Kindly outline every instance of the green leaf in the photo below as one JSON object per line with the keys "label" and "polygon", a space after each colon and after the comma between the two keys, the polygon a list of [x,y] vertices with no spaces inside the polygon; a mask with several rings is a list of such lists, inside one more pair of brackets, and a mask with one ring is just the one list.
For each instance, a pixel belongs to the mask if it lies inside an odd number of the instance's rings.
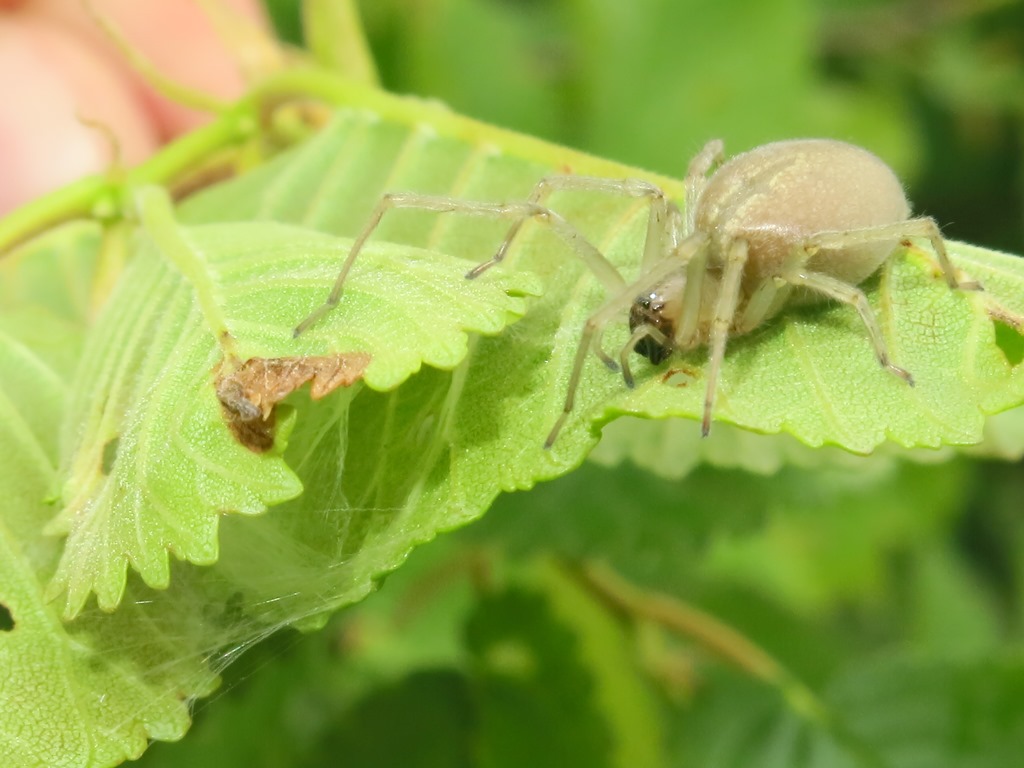
{"label": "green leaf", "polygon": [[[59,227],[34,240],[25,247],[3,255],[0,266],[3,278],[0,282],[0,306],[5,310],[4,315],[16,309],[27,309],[38,312],[44,311],[50,315],[78,325],[81,331],[88,320],[96,297],[90,295],[93,288],[101,247],[100,227],[94,221],[79,221]],[[35,333],[36,340],[53,346],[53,339],[46,334]],[[68,367],[73,368],[80,350],[76,349]],[[21,330],[31,333],[31,323],[26,323]],[[61,373],[71,373],[62,366]]]}
{"label": "green leaf", "polygon": [[[688,421],[671,419],[659,420],[620,419],[603,427],[601,441],[588,458],[595,463],[610,467],[628,460],[635,465],[666,479],[678,480],[704,465],[725,469],[739,469],[759,475],[772,475],[788,467],[799,467],[803,469],[844,467],[862,469],[866,466],[864,458],[832,446],[811,447],[786,434],[764,435],[737,428],[727,424],[718,424],[706,438]],[[871,457],[872,467],[880,467],[892,461],[891,456],[898,452],[889,446],[881,446]],[[902,454],[931,464],[946,459],[950,454],[939,452],[906,452]]]}
{"label": "green leaf", "polygon": [[638,658],[633,640],[618,616],[607,604],[583,587],[582,581],[553,560],[537,559],[518,567],[508,587],[483,597],[467,624],[465,645],[472,656],[471,669],[479,722],[479,751],[483,765],[557,765],[659,766],[665,764],[661,709]]}
{"label": "green leaf", "polygon": [[581,657],[578,636],[554,616],[542,593],[513,588],[482,601],[467,627],[467,646],[474,659],[475,692],[480,712],[480,764],[487,766],[518,766],[527,764],[542,766],[612,766],[612,734],[595,701],[595,680]]}
{"label": "green leaf", "polygon": [[663,723],[657,700],[649,683],[645,678],[632,638],[618,616],[606,604],[584,588],[580,580],[573,577],[553,561],[533,564],[533,578],[549,600],[555,618],[577,635],[579,646],[577,656],[588,668],[594,687],[594,698],[610,732],[611,745],[608,753],[612,764],[621,768],[641,765],[653,768],[665,764]]}
{"label": "green leaf", "polygon": [[[6,673],[0,686],[0,705],[4,714],[0,727],[0,748],[11,768],[43,765],[56,767],[82,765],[87,758],[91,765],[112,765],[141,754],[151,738],[178,739],[188,727],[189,717],[183,698],[209,693],[209,682],[183,685],[175,676],[175,654],[166,654],[155,631],[146,631],[133,610],[128,617],[100,628],[67,630],[38,590],[38,573],[24,551],[18,549],[7,518],[27,511],[38,519],[39,509],[14,509],[7,505],[0,534],[0,603],[12,614],[14,629],[0,633],[0,661]],[[145,664],[127,654],[109,656],[93,648],[103,632],[128,629],[147,646]],[[48,478],[29,462],[16,462],[0,474],[6,488],[14,488],[7,470],[21,472],[21,486],[34,481],[38,492]],[[0,446],[6,451],[28,449],[0,432]],[[158,673],[146,674],[145,667],[158,668],[161,661],[169,664]]]}
{"label": "green leaf", "polygon": [[[68,476],[63,489],[63,509],[47,531],[69,536],[49,595],[67,591],[66,616],[76,616],[94,589],[101,609],[113,610],[126,585],[126,564],[131,563],[148,585],[162,590],[169,582],[168,553],[204,566],[218,560],[217,522],[225,511],[253,515],[300,494],[303,488],[280,454],[292,426],[290,418],[278,425],[278,450],[265,456],[248,449],[228,430],[210,373],[237,360],[357,352],[371,355],[363,378],[379,391],[394,388],[424,363],[441,368],[454,368],[467,352],[466,331],[495,333],[524,311],[523,299],[510,297],[527,276],[520,272],[486,281],[465,281],[461,266],[439,256],[383,244],[369,249],[347,287],[345,304],[296,341],[291,333],[296,321],[315,307],[352,243],[313,231],[271,223],[209,225],[184,232],[167,221],[163,229],[148,234],[91,332],[73,388],[77,395],[68,415],[72,424],[81,424],[68,453]],[[181,248],[183,264],[171,263],[176,248]],[[190,280],[174,270],[180,265]]]}
{"label": "green leaf", "polygon": [[719,677],[706,696],[706,707],[697,717],[679,724],[687,737],[682,748],[689,761],[710,768],[802,768],[839,768],[897,766],[904,768],[999,768],[1015,765],[1024,746],[1024,670],[1018,658],[1001,658],[971,663],[953,663],[901,657],[888,657],[852,664],[833,680],[824,696],[835,712],[841,712],[841,730],[830,734],[800,722],[748,682],[730,681]]}
{"label": "green leaf", "polygon": [[469,685],[462,674],[445,670],[413,673],[396,684],[381,687],[356,706],[350,716],[342,720],[321,746],[316,757],[305,763],[311,767],[331,764],[342,754],[346,765],[355,767],[402,766],[409,768],[471,768],[480,764],[474,758],[473,742],[476,716]]}
{"label": "green leaf", "polygon": [[[50,362],[78,354],[81,336],[66,321],[43,311],[14,312],[0,314],[0,457],[0,487],[5,491],[0,509],[0,613],[11,621],[0,623],[0,740],[0,753],[11,768],[44,766],[112,765],[141,754],[151,738],[178,739],[189,725],[186,698],[210,692],[210,672],[189,662],[186,622],[179,623],[173,606],[161,605],[161,623],[143,620],[141,607],[132,604],[116,617],[87,617],[71,628],[61,623],[58,608],[44,599],[42,584],[59,557],[59,541],[39,537],[39,530],[53,511],[44,499],[51,494],[57,477],[57,436],[68,396],[68,384]],[[31,328],[26,342],[11,332],[13,328]],[[113,637],[122,641],[118,654],[107,653]],[[175,642],[170,642],[164,627],[176,626]],[[61,291],[51,285],[50,292],[56,297]]]}

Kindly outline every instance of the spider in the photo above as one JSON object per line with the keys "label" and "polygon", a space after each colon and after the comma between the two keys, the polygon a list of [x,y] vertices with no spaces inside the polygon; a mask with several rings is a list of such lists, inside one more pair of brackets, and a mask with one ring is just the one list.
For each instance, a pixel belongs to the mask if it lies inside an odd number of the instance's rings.
{"label": "spider", "polygon": [[[344,262],[328,299],[295,328],[296,337],[338,303],[346,277],[356,257],[386,211],[399,207],[512,219],[510,230],[493,257],[467,272],[471,280],[503,260],[524,222],[531,218],[550,226],[603,284],[610,297],[587,319],[576,352],[563,407],[543,446],[550,449],[573,408],[584,365],[591,349],[612,371],[620,371],[628,388],[635,385],[629,357],[635,352],[657,365],[675,352],[709,346],[701,434],[709,434],[717,386],[728,338],[752,332],[789,305],[835,300],[849,305],[858,313],[880,365],[913,387],[913,375],[893,362],[875,314],[858,285],[874,273],[908,237],[928,239],[950,289],[978,290],[978,283],[959,281],[935,220],[928,217],[913,217],[899,178],[880,158],[858,146],[831,139],[801,139],[768,143],[723,162],[723,142],[713,139],[691,160],[685,179],[685,213],[657,186],[643,180],[564,175],[541,178],[527,201],[500,203],[477,202],[413,193],[384,194]],[[564,218],[542,203],[555,190],[596,191],[649,200],[648,228],[638,276],[628,283],[610,262]],[[631,335],[615,360],[604,351],[600,340],[609,322],[628,309]]]}

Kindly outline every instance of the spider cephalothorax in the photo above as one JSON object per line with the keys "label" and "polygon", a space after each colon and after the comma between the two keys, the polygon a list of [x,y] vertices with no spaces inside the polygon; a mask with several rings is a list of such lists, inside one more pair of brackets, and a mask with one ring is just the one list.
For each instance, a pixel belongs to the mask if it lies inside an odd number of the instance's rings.
{"label": "spider cephalothorax", "polygon": [[[642,326],[657,328],[668,339],[672,339],[674,322],[665,314],[666,304],[664,296],[653,290],[635,298],[630,310],[629,317],[629,327],[631,332]],[[673,352],[672,344],[660,342],[651,335],[646,335],[637,341],[633,350],[654,364],[659,364],[668,358]]]}

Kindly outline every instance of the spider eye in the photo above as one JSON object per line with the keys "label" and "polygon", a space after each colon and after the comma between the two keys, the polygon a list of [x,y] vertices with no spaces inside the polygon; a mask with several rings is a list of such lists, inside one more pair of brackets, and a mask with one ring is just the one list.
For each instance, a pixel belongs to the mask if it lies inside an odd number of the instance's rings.
{"label": "spider eye", "polygon": [[653,293],[638,296],[634,301],[630,311],[629,322],[630,330],[634,330],[642,324],[649,324],[661,328],[665,321],[662,315],[665,304],[660,294]]}

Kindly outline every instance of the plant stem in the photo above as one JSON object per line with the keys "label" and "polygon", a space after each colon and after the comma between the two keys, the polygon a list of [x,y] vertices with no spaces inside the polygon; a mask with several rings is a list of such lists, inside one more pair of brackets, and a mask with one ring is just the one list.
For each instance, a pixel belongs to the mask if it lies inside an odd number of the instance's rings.
{"label": "plant stem", "polygon": [[885,764],[874,751],[840,722],[814,692],[785,668],[781,663],[737,631],[709,614],[666,594],[641,589],[631,584],[607,567],[596,564],[586,564],[578,572],[582,581],[602,598],[627,616],[645,620],[661,626],[673,633],[695,641],[714,655],[759,680],[778,689],[794,712],[828,732],[864,766],[881,766]]}

